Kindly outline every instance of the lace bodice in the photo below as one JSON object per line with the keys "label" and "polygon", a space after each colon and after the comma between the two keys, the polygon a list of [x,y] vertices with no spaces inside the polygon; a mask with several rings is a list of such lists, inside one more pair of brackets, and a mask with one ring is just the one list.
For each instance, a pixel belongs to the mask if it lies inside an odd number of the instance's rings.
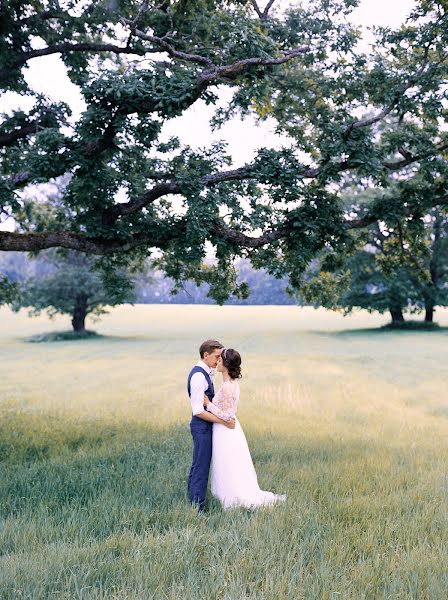
{"label": "lace bodice", "polygon": [[235,416],[240,394],[239,385],[236,380],[225,381],[218,390],[213,399],[213,402],[208,404],[207,409],[218,417],[224,420],[228,420]]}

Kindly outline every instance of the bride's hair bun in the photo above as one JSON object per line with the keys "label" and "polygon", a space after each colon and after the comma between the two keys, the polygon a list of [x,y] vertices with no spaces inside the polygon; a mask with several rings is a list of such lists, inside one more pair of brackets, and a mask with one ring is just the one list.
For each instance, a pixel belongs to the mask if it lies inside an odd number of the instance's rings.
{"label": "bride's hair bun", "polygon": [[222,361],[224,366],[228,370],[229,376],[233,379],[237,379],[242,377],[241,370],[241,357],[239,353],[235,350],[231,348],[225,348],[221,354]]}

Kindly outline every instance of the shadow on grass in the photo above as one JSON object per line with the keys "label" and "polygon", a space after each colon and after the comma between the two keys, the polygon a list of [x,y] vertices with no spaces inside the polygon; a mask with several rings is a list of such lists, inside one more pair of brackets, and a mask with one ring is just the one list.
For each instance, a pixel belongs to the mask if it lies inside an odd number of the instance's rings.
{"label": "shadow on grass", "polygon": [[27,338],[26,341],[32,343],[47,343],[65,341],[78,341],[87,339],[90,340],[98,338],[99,339],[103,338],[103,336],[92,330],[85,330],[81,332],[77,332],[72,330],[60,331],[37,334]]}
{"label": "shadow on grass", "polygon": [[172,336],[164,335],[162,339],[159,335],[127,335],[101,334],[91,330],[87,330],[81,333],[67,330],[68,331],[59,331],[43,333],[16,339],[29,343],[43,343],[66,342],[81,342],[86,341],[93,342],[97,341],[102,342],[115,343],[130,342],[143,343],[154,342],[158,343],[163,342],[179,341],[181,338],[177,335],[173,334]]}
{"label": "shadow on grass", "polygon": [[437,324],[429,325],[429,326],[422,323],[409,322],[402,326],[397,326],[390,324],[380,327],[353,329],[347,329],[335,331],[330,331],[320,332],[314,331],[313,334],[322,335],[333,337],[356,337],[376,335],[377,336],[383,336],[391,334],[396,335],[405,335],[418,333],[436,335],[448,335],[448,326],[440,326]]}

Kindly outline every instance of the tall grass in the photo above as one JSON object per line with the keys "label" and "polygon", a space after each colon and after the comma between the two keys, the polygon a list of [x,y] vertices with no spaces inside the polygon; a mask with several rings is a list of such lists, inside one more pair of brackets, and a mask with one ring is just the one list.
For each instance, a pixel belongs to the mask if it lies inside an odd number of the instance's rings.
{"label": "tall grass", "polygon": [[[448,333],[443,327],[433,332],[370,331],[385,319],[362,314],[348,320],[328,313],[292,307],[204,307],[144,306],[117,308],[96,327],[103,337],[77,341],[31,344],[26,339],[50,329],[45,319],[30,321],[23,315],[0,311],[0,598],[203,599],[338,599],[342,598],[441,599],[448,597],[448,374]],[[242,351],[244,372],[239,417],[248,439],[262,488],[289,494],[286,504],[254,511],[237,509],[224,513],[211,497],[206,515],[198,515],[187,503],[186,482],[191,456],[188,403],[185,390],[185,374],[195,361],[198,344],[210,335]],[[441,325],[448,325],[447,310],[438,318]],[[54,328],[66,329],[61,319]]]}

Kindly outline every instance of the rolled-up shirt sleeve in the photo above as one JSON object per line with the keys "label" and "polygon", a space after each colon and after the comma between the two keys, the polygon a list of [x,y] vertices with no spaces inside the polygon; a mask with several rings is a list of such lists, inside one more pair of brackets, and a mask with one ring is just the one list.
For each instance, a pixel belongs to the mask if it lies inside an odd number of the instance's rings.
{"label": "rolled-up shirt sleeve", "polygon": [[191,399],[191,403],[193,415],[196,415],[204,411],[204,395],[205,391],[208,387],[208,384],[203,374],[196,372],[191,378],[190,385]]}

